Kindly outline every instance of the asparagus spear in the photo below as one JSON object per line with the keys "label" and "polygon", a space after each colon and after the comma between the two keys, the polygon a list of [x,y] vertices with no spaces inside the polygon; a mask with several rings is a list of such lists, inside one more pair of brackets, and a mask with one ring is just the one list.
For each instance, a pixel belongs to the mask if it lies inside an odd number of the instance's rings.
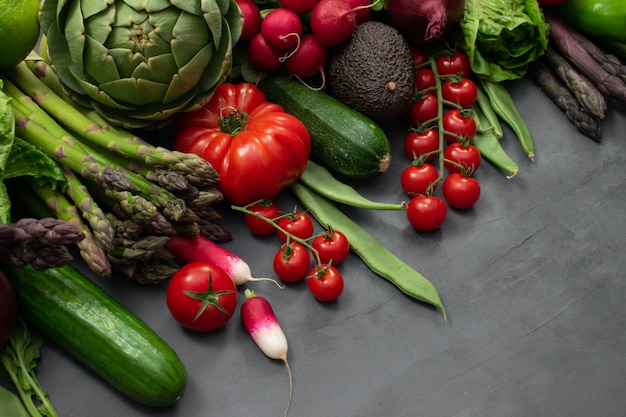
{"label": "asparagus spear", "polygon": [[599,65],[591,56],[571,34],[571,29],[559,19],[555,17],[550,13],[546,12],[545,17],[550,26],[550,38],[566,60],[574,65],[595,83],[597,88],[603,93],[626,103],[626,83],[608,72]]}
{"label": "asparagus spear", "polygon": [[606,71],[619,78],[624,82],[626,82],[626,65],[616,56],[607,52],[595,43],[581,33],[571,28],[570,29],[570,33],[580,44]]}
{"label": "asparagus spear", "polygon": [[580,73],[552,47],[548,46],[542,59],[571,91],[585,111],[596,116],[601,119],[605,118],[607,104],[604,96],[587,77]]}
{"label": "asparagus spear", "polygon": [[537,60],[529,66],[528,73],[538,84],[546,95],[555,102],[560,109],[565,113],[567,117],[577,128],[581,132],[597,142],[601,142],[602,139],[599,118],[582,110],[578,101],[567,87],[561,83],[555,74],[541,61]]}

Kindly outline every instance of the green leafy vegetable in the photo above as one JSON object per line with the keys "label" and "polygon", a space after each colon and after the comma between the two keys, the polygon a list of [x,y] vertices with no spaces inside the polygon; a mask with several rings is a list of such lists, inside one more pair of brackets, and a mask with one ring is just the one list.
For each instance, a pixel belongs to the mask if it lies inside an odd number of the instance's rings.
{"label": "green leafy vegetable", "polygon": [[537,0],[466,0],[464,12],[458,26],[461,31],[461,42],[470,60],[473,72],[490,81],[495,82],[520,78],[524,76],[530,63],[544,54],[547,47],[549,26],[545,21],[543,14]]}
{"label": "green leafy vegetable", "polygon": [[19,398],[12,392],[0,386],[0,415],[6,416],[19,417],[30,417],[26,409]]}
{"label": "green leafy vegetable", "polygon": [[[0,361],[14,384],[29,415],[33,417],[59,417],[34,373],[44,340],[41,334],[28,328],[22,320],[18,319],[16,327],[8,341],[0,347]],[[16,414],[8,414],[13,416]]]}

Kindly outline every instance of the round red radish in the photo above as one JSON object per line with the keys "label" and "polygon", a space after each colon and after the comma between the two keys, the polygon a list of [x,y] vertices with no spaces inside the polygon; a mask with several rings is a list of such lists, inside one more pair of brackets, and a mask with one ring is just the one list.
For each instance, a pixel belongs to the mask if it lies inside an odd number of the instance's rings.
{"label": "round red radish", "polygon": [[324,67],[327,61],[328,55],[327,47],[321,44],[313,34],[305,34],[302,38],[299,48],[288,58],[284,62],[285,68],[289,74],[302,78],[309,77],[320,72],[323,76]]}
{"label": "round red radish", "polygon": [[368,21],[372,19],[372,13],[371,9],[372,3],[370,0],[344,0],[354,11],[356,15],[356,20],[357,24],[362,23]]}
{"label": "round red radish", "polygon": [[311,11],[315,5],[319,0],[278,0],[281,7],[291,10],[299,15],[303,15]]}
{"label": "round red radish", "polygon": [[241,42],[246,42],[252,39],[260,31],[262,19],[260,11],[257,5],[251,0],[236,0],[237,5],[238,5],[243,17],[243,25],[241,34],[239,40]]}
{"label": "round red radish", "polygon": [[248,47],[248,57],[251,63],[257,70],[268,73],[278,70],[282,65],[281,57],[282,53],[269,46],[260,32],[259,31],[250,41]]}
{"label": "round red radish", "polygon": [[296,48],[300,41],[302,34],[302,24],[298,15],[294,12],[285,8],[277,8],[268,13],[263,20],[261,24],[261,32],[268,45],[274,49],[280,51],[286,51]]}
{"label": "round red radish", "polygon": [[320,0],[313,9],[310,16],[310,21],[311,31],[323,45],[330,46],[336,46],[348,40],[356,27],[356,12],[343,0]]}

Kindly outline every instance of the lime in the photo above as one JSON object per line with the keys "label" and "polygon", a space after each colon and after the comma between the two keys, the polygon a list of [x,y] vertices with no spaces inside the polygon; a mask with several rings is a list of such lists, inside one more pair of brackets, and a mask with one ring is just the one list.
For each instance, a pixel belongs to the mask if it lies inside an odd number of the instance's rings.
{"label": "lime", "polygon": [[32,50],[35,46],[39,38],[40,32],[40,28],[38,18],[39,0],[2,0],[0,3],[0,69],[12,67],[24,59]]}

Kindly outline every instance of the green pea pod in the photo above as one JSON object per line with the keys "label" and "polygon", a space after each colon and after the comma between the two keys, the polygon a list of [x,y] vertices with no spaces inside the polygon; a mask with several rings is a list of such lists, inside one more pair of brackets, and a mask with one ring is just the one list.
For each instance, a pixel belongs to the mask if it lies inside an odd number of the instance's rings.
{"label": "green pea pod", "polygon": [[489,98],[479,83],[477,86],[477,106],[473,106],[476,108],[478,107],[482,112],[485,121],[484,126],[485,127],[489,126],[492,130],[497,139],[502,138],[503,134],[503,129],[500,120],[491,105]]}
{"label": "green pea pod", "polygon": [[519,167],[515,161],[507,154],[499,140],[490,123],[489,119],[477,103],[472,108],[473,113],[477,126],[477,132],[472,141],[473,145],[479,150],[481,156],[506,173],[509,180],[518,174]]}
{"label": "green pea pod", "polygon": [[334,177],[331,172],[321,165],[309,160],[305,170],[300,179],[302,182],[317,193],[333,201],[351,206],[373,210],[401,210],[406,209],[406,203],[390,203],[373,201],[363,196],[352,187]]}
{"label": "green pea pod", "polygon": [[329,200],[319,195],[299,181],[291,184],[290,189],[302,204],[317,220],[320,224],[331,225],[334,229],[342,231],[349,240],[351,248],[372,271],[392,283],[405,294],[418,300],[432,305],[441,311],[447,321],[446,312],[437,290],[431,282],[420,273],[395,255],[370,234],[349,218]]}
{"label": "green pea pod", "polygon": [[515,104],[510,94],[506,88],[502,83],[489,81],[481,79],[481,84],[490,101],[491,106],[497,115],[508,124],[516,135],[523,150],[530,159],[534,161],[534,145],[531,133],[527,125]]}

